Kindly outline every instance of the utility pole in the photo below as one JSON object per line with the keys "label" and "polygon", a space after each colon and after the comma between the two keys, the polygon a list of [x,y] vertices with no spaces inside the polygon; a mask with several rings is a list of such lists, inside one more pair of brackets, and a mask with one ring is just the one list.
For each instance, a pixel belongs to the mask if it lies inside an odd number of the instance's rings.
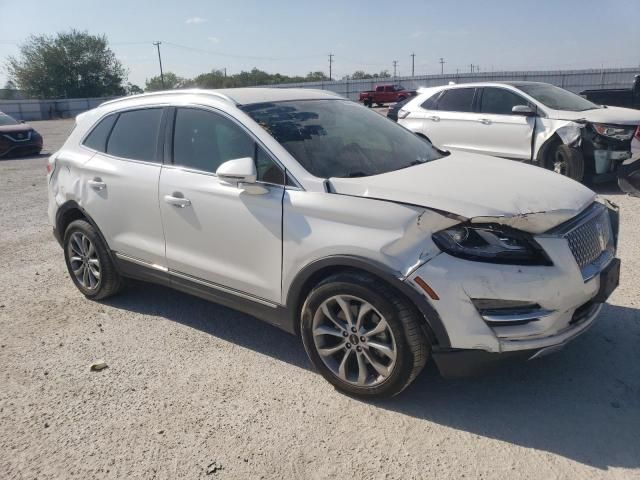
{"label": "utility pole", "polygon": [[328,53],[329,59],[329,80],[333,79],[332,78],[332,68],[333,58],[334,54],[330,53],[329,55]]}
{"label": "utility pole", "polygon": [[393,77],[394,79],[396,78],[397,62],[398,64],[397,60],[394,60],[393,62],[393,66],[394,72]]}
{"label": "utility pole", "polygon": [[412,77],[415,76],[414,65],[415,57],[415,53],[413,53],[411,54],[412,60],[412,66],[411,73]]}
{"label": "utility pole", "polygon": [[155,41],[157,42],[153,42],[153,45],[157,47],[157,48],[160,69],[161,82],[163,90],[165,87],[163,72],[161,57],[160,48],[161,42],[159,41]]}
{"label": "utility pole", "polygon": [[441,65],[441,75],[445,74],[444,73],[444,64],[446,63],[444,59],[444,58],[441,57],[439,62]]}
{"label": "utility pole", "polygon": [[472,64],[470,64],[471,73],[474,73],[474,65]]}

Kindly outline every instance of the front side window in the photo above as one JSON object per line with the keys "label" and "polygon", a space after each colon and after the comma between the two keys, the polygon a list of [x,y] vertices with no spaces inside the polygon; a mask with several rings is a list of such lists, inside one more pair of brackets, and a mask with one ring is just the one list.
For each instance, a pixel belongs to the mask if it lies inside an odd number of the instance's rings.
{"label": "front side window", "polygon": [[488,87],[483,89],[480,108],[481,113],[497,114],[508,115],[512,115],[512,107],[520,105],[528,105],[528,102],[523,98],[516,94],[501,88]]}
{"label": "front side window", "polygon": [[475,88],[458,88],[456,89],[447,90],[438,98],[438,110],[456,112],[472,112],[473,99],[475,92]]}
{"label": "front side window", "polygon": [[247,157],[255,158],[258,181],[284,185],[284,173],[274,162],[241,127],[223,116],[206,110],[191,108],[178,108],[176,112],[173,145],[173,164],[178,165],[214,174],[221,164],[229,160]]}
{"label": "front side window", "polygon": [[433,147],[430,143],[404,128],[374,112],[353,102],[337,99],[325,100],[305,100],[276,102],[246,105],[242,109],[270,134],[310,173],[320,178],[341,177],[356,177],[380,174],[427,162],[442,157],[442,153]]}
{"label": "front side window", "polygon": [[558,110],[573,111],[584,111],[601,108],[599,106],[573,93],[558,87],[549,84],[541,83],[532,83],[530,84],[515,84],[514,86],[549,108]]}
{"label": "front side window", "polygon": [[124,112],[119,114],[115,124],[108,138],[106,149],[107,154],[129,159],[145,161],[157,161],[156,153],[158,142],[158,136],[163,108],[151,108]]}

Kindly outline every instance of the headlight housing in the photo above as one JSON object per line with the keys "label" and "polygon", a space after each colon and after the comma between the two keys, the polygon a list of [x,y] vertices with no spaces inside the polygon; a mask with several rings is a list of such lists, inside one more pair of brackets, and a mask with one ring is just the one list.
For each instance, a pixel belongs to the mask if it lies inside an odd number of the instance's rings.
{"label": "headlight housing", "polygon": [[612,138],[623,141],[631,139],[633,137],[635,130],[635,126],[623,127],[625,126],[615,126],[603,124],[594,123],[592,124],[595,131],[599,134],[606,137]]}
{"label": "headlight housing", "polygon": [[475,225],[464,223],[435,233],[432,237],[437,246],[443,251],[453,256],[470,260],[491,263],[519,265],[552,265],[551,261],[539,245],[535,242],[531,236],[523,232],[500,225],[488,224],[481,224]]}

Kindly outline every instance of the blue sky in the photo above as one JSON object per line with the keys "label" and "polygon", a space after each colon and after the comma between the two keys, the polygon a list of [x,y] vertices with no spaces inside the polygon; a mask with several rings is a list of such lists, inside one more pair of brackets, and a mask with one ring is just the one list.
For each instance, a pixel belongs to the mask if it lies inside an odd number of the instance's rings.
{"label": "blue sky", "polygon": [[[161,40],[164,69],[188,77],[216,68],[226,68],[231,73],[256,67],[271,72],[303,75],[312,70],[328,71],[328,53],[334,53],[334,79],[357,70],[376,71],[384,69],[393,70],[392,61],[398,60],[398,75],[410,74],[411,52],[415,53],[416,74],[440,72],[439,57],[445,57],[445,72],[468,71],[471,63],[479,65],[481,70],[591,68],[640,65],[640,0],[537,0],[429,1],[425,0],[381,1],[225,0],[136,1],[104,0],[24,1],[0,0],[0,66],[5,64],[6,56],[17,53],[17,45],[31,34],[49,34],[72,28],[107,35],[112,47],[129,72],[129,80],[142,86],[145,79],[158,74],[157,55],[151,41]],[[7,80],[6,72],[0,68],[0,86]]]}

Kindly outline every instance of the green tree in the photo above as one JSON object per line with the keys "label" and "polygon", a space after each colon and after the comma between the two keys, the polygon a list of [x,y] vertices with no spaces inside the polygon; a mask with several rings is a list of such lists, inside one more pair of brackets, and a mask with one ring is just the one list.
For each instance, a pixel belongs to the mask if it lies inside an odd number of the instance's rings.
{"label": "green tree", "polygon": [[163,87],[162,79],[160,75],[150,78],[145,81],[145,92],[176,89],[185,88],[191,86],[191,81],[182,77],[177,76],[174,72],[164,72],[163,76],[164,78],[164,85]]}
{"label": "green tree", "polygon": [[4,99],[9,100],[16,98],[17,94],[17,90],[15,85],[11,80],[7,81],[2,89],[0,89],[0,99]]}
{"label": "green tree", "polygon": [[327,81],[330,79],[323,72],[319,71],[314,71],[316,72],[309,72],[305,78],[304,80],[307,81]]}
{"label": "green tree", "polygon": [[141,94],[145,92],[137,85],[128,82],[125,88],[126,94],[128,95]]}
{"label": "green tree", "polygon": [[18,57],[10,56],[5,65],[11,80],[29,95],[39,98],[58,98],[62,97],[75,98],[121,95],[125,93],[122,83],[126,77],[126,72],[112,50],[108,46],[107,37],[91,35],[87,32],[72,30],[68,32],[59,32],[53,37],[45,35],[32,36],[19,47]]}

